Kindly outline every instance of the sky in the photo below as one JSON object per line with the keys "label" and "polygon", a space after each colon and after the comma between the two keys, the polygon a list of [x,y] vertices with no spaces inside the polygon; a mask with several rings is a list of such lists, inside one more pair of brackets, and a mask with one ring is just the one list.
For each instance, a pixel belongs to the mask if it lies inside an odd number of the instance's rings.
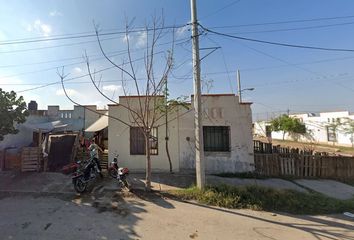
{"label": "sky", "polygon": [[[237,93],[236,71],[240,70],[244,101],[252,102],[253,120],[269,118],[288,111],[294,113],[348,110],[354,112],[354,72],[354,45],[354,2],[350,0],[235,0],[198,0],[197,5],[198,18],[200,25],[200,37],[201,73],[204,93]],[[57,0],[19,1],[0,1],[0,88],[8,91],[14,90],[27,101],[36,100],[40,109],[46,109],[48,105],[60,105],[61,109],[73,109],[73,104],[64,96],[57,71],[63,69],[67,75],[65,86],[69,95],[79,104],[95,104],[103,108],[110,102],[99,94],[90,81],[87,75],[88,71],[83,57],[85,53],[89,56],[91,70],[99,71],[97,81],[101,78],[100,89],[107,95],[114,99],[123,94],[121,72],[116,69],[104,70],[113,66],[102,57],[96,37],[82,37],[94,33],[94,24],[98,25],[100,34],[115,33],[101,36],[103,48],[116,64],[127,63],[127,38],[123,33],[127,22],[134,31],[128,36],[134,64],[138,78],[144,79],[144,54],[146,39],[151,38],[151,32],[143,31],[144,26],[151,24],[153,16],[164,19],[164,26],[176,28],[165,28],[162,37],[156,47],[154,68],[157,76],[162,72],[167,52],[171,47],[173,29],[175,38],[174,53],[174,67],[169,79],[170,99],[193,94],[191,39],[189,27],[190,17],[190,2],[186,0],[171,1],[163,0],[96,1],[90,0],[64,1]],[[206,31],[205,29],[234,36],[280,43],[328,48],[345,49],[350,51],[324,51],[302,48],[293,48],[237,39]],[[125,81],[129,93],[134,93],[132,81]]]}

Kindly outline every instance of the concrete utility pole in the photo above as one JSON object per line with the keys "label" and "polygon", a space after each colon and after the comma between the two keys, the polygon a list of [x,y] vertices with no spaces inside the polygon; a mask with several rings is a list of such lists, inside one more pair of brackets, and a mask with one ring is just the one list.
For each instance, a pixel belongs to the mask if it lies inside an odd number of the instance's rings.
{"label": "concrete utility pole", "polygon": [[241,88],[240,72],[238,69],[237,71],[237,79],[238,91],[239,103],[242,103]]}
{"label": "concrete utility pole", "polygon": [[202,117],[201,96],[201,90],[200,69],[199,46],[199,39],[197,15],[196,4],[196,0],[191,0],[191,13],[192,35],[192,42],[193,64],[193,68],[194,90],[194,106],[195,114],[194,118],[195,122],[195,157],[196,173],[196,177],[197,187],[200,189],[204,188],[205,184],[205,164],[204,160],[203,137]]}

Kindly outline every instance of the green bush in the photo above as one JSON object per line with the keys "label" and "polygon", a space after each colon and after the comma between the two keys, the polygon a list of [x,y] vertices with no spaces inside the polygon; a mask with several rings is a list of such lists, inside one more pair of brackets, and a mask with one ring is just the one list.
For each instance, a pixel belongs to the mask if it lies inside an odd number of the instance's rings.
{"label": "green bush", "polygon": [[219,186],[207,186],[204,190],[200,190],[195,187],[171,192],[175,197],[184,199],[185,200],[195,200],[204,204],[234,209],[247,208],[257,210],[276,211],[300,214],[315,214],[334,213],[354,210],[354,199],[348,200],[338,200],[324,196],[318,193],[304,193],[291,190],[278,190],[257,186],[251,186],[237,187],[225,185],[221,185]]}

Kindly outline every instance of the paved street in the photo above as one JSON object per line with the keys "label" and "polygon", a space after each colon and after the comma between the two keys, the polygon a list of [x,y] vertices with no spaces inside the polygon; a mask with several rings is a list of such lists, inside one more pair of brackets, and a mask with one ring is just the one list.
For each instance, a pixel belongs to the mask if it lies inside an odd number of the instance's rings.
{"label": "paved street", "polygon": [[[0,177],[0,227],[1,239],[16,239],[23,240],[46,239],[91,239],[95,240],[116,239],[206,239],[291,239],[335,239],[354,240],[354,219],[343,215],[317,216],[301,216],[246,210],[232,210],[206,206],[192,202],[188,203],[165,198],[156,192],[147,195],[143,190],[143,175],[136,174],[132,176],[134,189],[132,193],[118,191],[116,182],[108,178],[98,181],[90,194],[76,195],[71,184],[70,176],[54,173],[40,173],[22,174],[11,172],[1,172]],[[167,190],[190,186],[193,182],[194,177],[190,175],[177,175],[155,174],[153,180],[154,190]],[[279,179],[256,180],[252,179],[228,179],[209,176],[209,181],[217,184],[221,178],[223,183],[234,185],[243,185],[256,184],[278,188],[293,188],[293,183]]]}
{"label": "paved street", "polygon": [[112,192],[93,194],[82,197],[70,194],[62,194],[51,196],[30,195],[24,194],[9,196],[2,196],[0,202],[0,230],[2,239],[30,240],[45,239],[93,239],[101,240],[110,239],[114,240],[119,239],[260,239],[293,240],[304,239],[336,239],[347,240],[354,239],[354,227],[353,220],[342,215],[322,216],[295,216],[247,210],[231,210],[204,206],[193,203],[185,203],[166,199],[158,196],[132,195],[123,197],[119,194]]}

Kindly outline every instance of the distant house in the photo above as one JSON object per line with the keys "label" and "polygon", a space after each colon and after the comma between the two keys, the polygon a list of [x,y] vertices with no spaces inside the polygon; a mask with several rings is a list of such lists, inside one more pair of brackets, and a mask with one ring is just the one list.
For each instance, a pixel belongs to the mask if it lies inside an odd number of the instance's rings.
{"label": "distant house", "polygon": [[[48,110],[37,110],[37,106],[34,101],[31,100],[29,110],[30,114],[27,118],[25,123],[17,125],[17,129],[19,130],[18,134],[11,135],[13,134],[6,135],[3,141],[0,141],[0,150],[11,148],[14,149],[19,149],[22,147],[32,145],[38,145],[38,141],[36,137],[39,131],[43,133],[52,132],[75,131],[79,132],[84,130],[95,122],[100,116],[105,114],[106,110],[97,110],[96,105],[82,107],[80,106],[74,106],[74,110],[60,110],[59,106],[48,106]],[[92,112],[84,108],[88,108],[96,111],[97,112]]]}
{"label": "distant house", "polygon": [[[324,112],[317,114],[310,113],[300,114],[294,114],[290,116],[298,119],[305,124],[308,134],[299,138],[298,141],[322,143],[327,144],[333,144],[345,146],[352,146],[354,142],[354,136],[345,130],[348,121],[354,121],[354,116],[347,111],[340,111],[338,112]],[[254,135],[264,137],[266,136],[266,129],[271,123],[263,121],[254,123]],[[271,132],[271,139],[282,139],[284,134],[280,131],[278,132]],[[284,139],[292,140],[292,136],[286,134]]]}
{"label": "distant house", "polygon": [[[233,172],[242,172],[252,170],[254,161],[253,156],[252,125],[252,116],[250,103],[239,103],[238,97],[233,94],[211,94],[202,96],[203,108],[203,128],[206,171],[210,173]],[[119,153],[119,161],[121,165],[129,168],[134,171],[145,171],[146,162],[145,153],[145,140],[127,109],[123,106],[129,103],[131,107],[137,106],[139,97],[135,96],[128,97],[120,97],[118,105],[109,105],[109,116],[116,117],[129,124],[128,126],[112,118],[108,118],[108,137],[109,157],[110,161],[114,157],[115,153]],[[168,113],[168,124],[169,150],[171,157],[174,172],[185,171],[194,171],[195,167],[195,150],[193,98],[188,110],[180,105],[176,109]],[[165,147],[166,127],[165,129],[164,118],[160,118],[156,125],[151,131],[151,141],[152,167],[153,171],[169,171],[169,165]]]}
{"label": "distant house", "polygon": [[[96,105],[84,106],[76,106],[71,110],[60,110],[59,106],[48,106],[48,110],[38,110],[37,105],[35,101],[31,101],[28,107],[30,114],[27,118],[25,123],[17,125],[16,128],[20,131],[16,134],[10,134],[5,136],[3,141],[0,141],[0,169],[11,169],[17,167],[20,165],[9,160],[12,156],[18,156],[23,147],[36,147],[40,144],[46,145],[44,147],[40,145],[45,152],[49,154],[49,159],[59,158],[63,159],[66,152],[62,149],[70,149],[69,155],[71,156],[71,146],[78,133],[82,132],[98,120],[103,115],[108,111],[104,110],[97,110]],[[91,132],[85,133],[86,137],[91,137],[95,133]],[[68,134],[71,132],[76,132],[75,136]],[[87,109],[95,110],[93,112]]]}

